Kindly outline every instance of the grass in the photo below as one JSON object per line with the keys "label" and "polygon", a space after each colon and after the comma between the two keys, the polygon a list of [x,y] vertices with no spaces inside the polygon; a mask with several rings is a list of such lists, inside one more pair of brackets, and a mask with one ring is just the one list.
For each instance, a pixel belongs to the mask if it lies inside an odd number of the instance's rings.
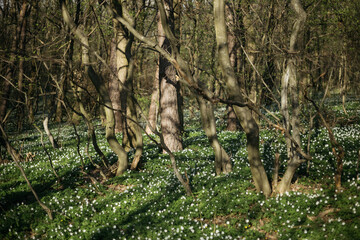
{"label": "grass", "polygon": [[[312,135],[310,152],[313,158],[308,173],[306,163],[299,168],[297,181],[292,185],[292,191],[281,196],[273,196],[268,199],[255,191],[247,159],[246,140],[242,132],[219,131],[219,138],[227,152],[231,155],[233,163],[233,172],[227,175],[215,176],[213,153],[202,130],[196,124],[188,124],[184,136],[184,150],[175,154],[181,173],[187,173],[194,195],[190,197],[186,196],[181,185],[174,176],[169,158],[145,137],[145,147],[140,171],[127,171],[124,175],[110,179],[102,184],[95,185],[81,174],[80,167],[80,158],[76,150],[76,140],[72,127],[64,124],[52,126],[55,134],[59,131],[58,137],[63,147],[56,150],[47,145],[55,167],[62,179],[62,185],[60,189],[50,168],[47,155],[43,152],[38,133],[31,130],[12,137],[12,141],[23,153],[32,152],[36,155],[33,161],[21,163],[42,201],[53,210],[54,220],[50,221],[32,196],[14,163],[0,164],[0,239],[355,239],[360,237],[360,182],[356,179],[357,173],[358,151],[360,147],[360,124],[337,126],[333,129],[336,137],[345,150],[343,182],[343,191],[335,192],[333,178],[336,163],[331,151],[330,143],[325,128],[319,128]],[[263,129],[260,136],[262,159],[269,177],[272,175],[273,159],[276,152],[281,154],[281,173],[286,168],[286,151],[283,137],[273,130]],[[116,160],[103,137],[103,129],[98,125],[97,132],[100,147],[112,161]],[[81,148],[87,171],[94,170],[84,152],[86,141],[86,128],[81,125],[78,130],[82,138]],[[95,161],[100,161],[91,147],[90,152]],[[304,145],[307,140],[304,134]]]}

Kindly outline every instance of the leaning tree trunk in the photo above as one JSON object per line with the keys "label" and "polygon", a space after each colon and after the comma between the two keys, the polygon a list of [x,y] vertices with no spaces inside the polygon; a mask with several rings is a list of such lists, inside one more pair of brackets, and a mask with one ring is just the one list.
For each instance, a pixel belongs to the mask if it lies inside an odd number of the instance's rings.
{"label": "leaning tree trunk", "polygon": [[36,200],[43,209],[47,214],[50,220],[54,219],[53,218],[52,213],[49,207],[46,206],[39,198],[37,194],[33,188],[28,178],[27,177],[25,172],[20,163],[21,159],[21,156],[10,143],[8,139],[8,137],[3,128],[1,124],[0,125],[0,130],[2,134],[2,136],[1,140],[5,142],[6,148],[8,152],[14,161],[16,166],[17,166],[25,180],[29,188],[33,194]]}
{"label": "leaning tree trunk", "polygon": [[[218,56],[221,68],[225,78],[225,86],[230,99],[239,102],[246,102],[243,95],[245,91],[244,86],[240,87],[237,80],[232,66],[230,60],[227,39],[227,34],[225,16],[225,5],[224,0],[214,0],[214,23],[216,36]],[[247,107],[234,106],[234,109],[242,127],[246,133],[247,141],[248,158],[253,178],[257,191],[262,191],[266,197],[271,194],[271,188],[263,165],[260,158],[259,145],[259,128],[255,120],[252,115],[252,111]]]}
{"label": "leaning tree trunk", "polygon": [[[78,89],[74,92],[74,97],[75,97],[79,107],[80,113],[86,124],[88,128],[88,139],[91,139],[94,149],[101,159],[104,166],[107,168],[109,163],[108,160],[104,154],[98,146],[96,137],[94,125],[93,125],[91,117],[87,110],[85,108],[82,102],[81,92],[81,88],[79,87],[73,86],[74,89]],[[73,83],[70,84],[74,85]]]}
{"label": "leaning tree trunk", "polygon": [[[296,143],[301,147],[300,128],[300,111],[301,109],[299,101],[299,79],[297,78],[296,61],[296,57],[294,56],[287,60],[287,65],[283,75],[281,85],[282,85],[281,98],[281,108],[285,123],[285,128],[288,129]],[[300,157],[296,150],[296,145],[288,139],[286,139],[289,160],[287,168],[283,177],[276,190],[277,192],[281,194],[287,191],[290,187],[291,182],[296,170],[304,160],[300,158]],[[299,50],[299,46],[301,43],[301,35],[300,34],[303,30],[306,18],[306,14],[299,0],[291,0],[291,6],[296,14],[296,19],[290,39],[290,52],[294,53]],[[292,107],[292,111],[290,115],[290,111],[288,102],[290,102]]]}
{"label": "leaning tree trunk", "polygon": [[49,118],[50,117],[46,116],[45,117],[43,121],[43,126],[46,133],[52,146],[54,149],[59,148],[59,146],[57,142],[53,136],[48,126]]}
{"label": "leaning tree trunk", "polygon": [[115,133],[115,119],[112,105],[111,100],[109,96],[105,81],[96,73],[90,64],[89,51],[89,45],[88,38],[81,29],[76,26],[70,16],[68,11],[64,0],[60,0],[61,8],[64,21],[69,26],[71,30],[79,39],[82,44],[82,60],[85,70],[86,75],[87,75],[95,87],[104,105],[105,114],[106,118],[106,128],[105,135],[107,140],[110,147],[115,153],[118,157],[118,163],[116,175],[120,175],[125,172],[128,167],[128,159],[127,154],[123,148],[119,143],[116,138]]}

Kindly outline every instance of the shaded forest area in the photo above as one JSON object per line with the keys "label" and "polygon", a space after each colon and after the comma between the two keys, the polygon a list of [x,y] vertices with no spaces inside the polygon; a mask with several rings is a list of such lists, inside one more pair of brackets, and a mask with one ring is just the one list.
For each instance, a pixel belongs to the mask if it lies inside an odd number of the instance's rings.
{"label": "shaded forest area", "polygon": [[360,236],[359,223],[360,100],[359,96],[360,53],[360,1],[310,0],[269,1],[245,0],[182,1],[178,0],[110,0],[66,1],[0,0],[0,132],[0,220],[0,239],[175,239],[353,239]]}

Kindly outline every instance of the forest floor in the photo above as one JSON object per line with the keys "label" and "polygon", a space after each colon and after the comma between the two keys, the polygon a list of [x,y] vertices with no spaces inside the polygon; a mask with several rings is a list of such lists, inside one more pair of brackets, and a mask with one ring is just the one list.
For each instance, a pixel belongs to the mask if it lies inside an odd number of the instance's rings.
{"label": "forest floor", "polygon": [[[187,174],[194,196],[186,196],[181,185],[173,174],[169,157],[144,135],[145,144],[140,170],[127,172],[121,176],[93,184],[84,172],[93,173],[95,169],[85,152],[86,142],[86,125],[77,125],[77,131],[81,137],[80,156],[77,151],[77,140],[72,126],[67,124],[55,124],[50,127],[62,147],[58,149],[52,149],[50,143],[46,142],[49,157],[43,150],[40,140],[40,134],[34,129],[11,135],[12,142],[23,154],[32,153],[33,157],[30,161],[21,163],[34,188],[44,203],[52,210],[54,219],[50,220],[35,200],[15,164],[11,162],[0,165],[0,239],[214,239],[360,239],[360,181],[358,177],[359,171],[360,125],[358,120],[349,124],[334,125],[333,130],[338,142],[345,148],[344,170],[342,178],[342,191],[335,191],[333,178],[336,166],[326,129],[322,127],[315,128],[311,133],[310,150],[313,160],[302,165],[299,169],[289,192],[281,196],[275,195],[267,199],[255,191],[247,158],[245,134],[241,132],[231,132],[219,129],[219,138],[225,149],[231,156],[233,163],[233,171],[226,175],[215,176],[213,152],[204,133],[199,126],[199,118],[186,116],[193,122],[187,121],[183,141],[185,150],[175,153],[181,174]],[[286,151],[284,139],[279,132],[263,127],[260,134],[262,159],[269,177],[271,180],[275,152],[281,155],[280,177],[286,167]],[[98,124],[97,129],[98,144],[111,162],[116,161],[116,157],[110,150],[104,138],[104,128]],[[61,179],[60,185],[50,168],[49,155],[52,160],[55,168]],[[101,165],[99,158],[90,145],[89,153],[94,161]],[[218,126],[223,126],[223,113],[217,114]],[[304,130],[303,145],[307,145],[308,131]],[[81,158],[86,164],[83,172],[81,168]],[[342,115],[341,110],[334,109],[336,114]],[[133,152],[129,153],[129,160],[133,158]],[[359,112],[354,110],[353,114],[359,116]]]}

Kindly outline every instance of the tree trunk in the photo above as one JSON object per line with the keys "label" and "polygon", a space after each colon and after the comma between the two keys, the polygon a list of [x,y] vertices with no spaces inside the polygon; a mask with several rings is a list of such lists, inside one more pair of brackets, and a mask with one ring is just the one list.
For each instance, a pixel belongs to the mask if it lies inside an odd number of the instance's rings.
{"label": "tree trunk", "polygon": [[[230,61],[227,40],[227,35],[225,17],[225,5],[224,0],[214,0],[214,22],[216,37],[219,62],[225,79],[225,86],[230,99],[240,102],[245,102],[243,94],[245,93],[244,85],[240,88]],[[249,108],[245,107],[234,106],[234,110],[247,137],[247,142],[248,158],[255,186],[258,191],[262,191],[266,197],[271,194],[271,188],[263,165],[260,158],[259,145],[259,128],[256,122],[252,116],[251,110]]]}
{"label": "tree trunk", "polygon": [[228,107],[227,114],[227,126],[226,130],[234,132],[238,130],[239,130],[239,125],[238,120],[234,111],[233,107],[229,105]]}
{"label": "tree trunk", "polygon": [[58,143],[57,142],[54,138],[48,126],[49,118],[50,117],[46,116],[43,121],[43,126],[46,133],[53,148],[55,149],[59,147]]}
{"label": "tree trunk", "polygon": [[[228,41],[227,39],[228,44],[230,61],[231,65],[234,69],[237,69],[238,59],[237,49],[238,47],[236,43],[236,37],[232,31],[227,31],[228,37]],[[232,106],[230,104],[227,109],[227,130],[230,131],[235,131],[239,130],[239,123],[236,117],[236,115]],[[227,21],[230,27],[234,27],[235,22],[234,21],[234,16],[231,8],[227,5],[226,4],[225,9],[227,20]]]}
{"label": "tree trunk", "polygon": [[[300,113],[301,109],[299,101],[299,79],[297,78],[296,61],[295,55],[287,60],[287,65],[283,75],[281,85],[282,85],[281,96],[281,108],[285,123],[285,127],[291,134],[297,144],[301,147],[300,130]],[[277,188],[277,192],[281,194],[288,191],[293,177],[297,169],[304,160],[300,158],[293,143],[287,137],[286,141],[289,159],[288,166],[282,179]],[[290,52],[294,53],[300,49],[301,42],[301,32],[303,31],[306,15],[299,0],[291,0],[291,6],[296,13],[296,19],[290,39]],[[290,99],[292,110],[291,115],[288,103]]]}
{"label": "tree trunk", "polygon": [[[176,77],[176,71],[174,67],[167,59],[160,55],[159,66],[160,94],[160,106],[161,128],[165,143],[172,152],[182,150],[183,146],[182,145],[181,130],[182,130],[180,113],[179,104],[180,99],[179,98],[180,84]],[[159,45],[164,49],[170,53],[174,50],[171,47],[170,41],[165,36],[164,30],[160,18],[158,21],[158,35],[164,39],[159,41]],[[170,23],[170,28],[174,29],[173,19],[172,4],[173,4],[172,0],[165,0],[165,8],[168,15],[168,20]]]}
{"label": "tree trunk", "polygon": [[37,194],[33,188],[29,180],[26,175],[24,170],[20,164],[21,158],[20,154],[18,153],[10,143],[8,140],[8,138],[1,124],[0,125],[0,129],[2,133],[2,139],[5,143],[8,153],[10,154],[14,161],[16,166],[18,167],[28,186],[31,191],[33,194],[36,200],[43,209],[48,215],[49,219],[51,220],[53,219],[51,210],[50,209],[50,208],[45,205],[39,198]]}
{"label": "tree trunk", "polygon": [[[245,31],[245,44],[246,52],[248,57],[248,61],[252,63],[247,65],[247,70],[248,74],[247,75],[248,81],[243,81],[248,85],[246,88],[250,99],[254,104],[254,105],[258,107],[261,93],[260,88],[261,90],[259,79],[255,69],[259,58],[256,53],[258,48],[260,44],[258,39],[256,29],[257,25],[257,18],[258,20],[257,12],[260,8],[258,1],[254,1],[254,2],[250,4],[250,9],[248,13],[244,15],[243,20]],[[256,113],[252,111],[253,117],[259,126],[260,121],[259,117]]]}
{"label": "tree trunk", "polygon": [[[210,145],[213,149],[215,157],[214,167],[217,175],[224,173],[228,173],[232,171],[232,166],[230,158],[226,152],[221,145],[218,139],[216,129],[216,124],[213,107],[212,103],[205,99],[200,95],[195,93],[196,99],[199,105],[202,126],[209,141]],[[200,71],[198,67],[196,67],[200,65],[200,61],[199,44],[201,40],[197,31],[199,30],[197,22],[198,23],[201,21],[197,14],[196,18],[194,30],[195,40],[195,49],[193,59],[195,67],[193,77],[193,81],[195,82],[203,88],[207,89],[206,85],[201,82],[200,77]],[[197,11],[201,11],[200,6],[200,2],[197,1],[195,5]]]}
{"label": "tree trunk", "polygon": [[230,158],[226,152],[222,147],[217,137],[216,129],[215,120],[212,104],[204,99],[198,95],[197,99],[200,109],[201,116],[202,126],[214,151],[215,157],[215,171],[217,175],[223,173],[227,173],[231,172],[232,168]]}
{"label": "tree trunk", "polygon": [[[156,129],[157,123],[157,119],[159,108],[159,82],[160,84],[159,77],[159,60],[156,69],[156,71],[153,84],[153,89],[151,97],[151,101],[148,116],[148,121],[152,128],[155,129]],[[150,127],[148,126],[146,126],[146,130],[145,130],[147,134],[151,134],[153,133]],[[160,38],[163,36],[158,35],[158,41],[160,44]]]}
{"label": "tree trunk", "polygon": [[[347,67],[347,59],[345,54],[342,58],[342,63],[340,69],[343,68],[343,76],[340,80],[341,84],[341,89],[342,103],[342,107],[345,114],[348,115],[348,113],[346,109],[346,100],[347,84],[348,80]],[[341,75],[340,72],[339,75]]]}
{"label": "tree trunk", "polygon": [[[132,94],[127,94],[127,104],[126,108],[127,112],[126,125],[126,135],[131,138],[129,139],[132,147],[135,148],[134,158],[131,165],[131,169],[133,170],[137,168],[143,151],[143,144],[142,129],[138,122],[137,109],[135,103],[134,98]],[[132,59],[129,59],[128,75],[127,76],[126,85],[127,89],[133,92],[133,73],[134,63]]]}
{"label": "tree trunk", "polygon": [[82,62],[84,66],[85,72],[95,87],[104,105],[106,120],[106,125],[105,136],[111,149],[113,150],[118,157],[118,164],[116,175],[120,175],[124,173],[128,167],[128,159],[127,154],[117,140],[115,134],[115,119],[113,110],[111,100],[109,96],[108,90],[104,81],[94,70],[90,64],[89,51],[89,47],[88,38],[80,28],[77,28],[74,23],[69,14],[66,6],[64,0],[60,0],[63,18],[65,22],[79,39],[83,45],[82,48]]}
{"label": "tree trunk", "polygon": [[65,90],[66,82],[66,77],[65,70],[66,72],[64,65],[61,65],[61,67],[59,77],[59,89],[57,89],[57,99],[56,103],[55,122],[62,122],[62,117],[63,113],[62,108],[62,102],[63,104],[66,88]]}
{"label": "tree trunk", "polygon": [[[117,49],[116,53],[117,69],[117,78],[123,83],[119,85],[121,108],[122,112],[126,114],[122,121],[123,127],[123,146],[127,152],[131,147],[135,148],[135,155],[131,165],[131,169],[136,169],[141,157],[143,148],[142,130],[138,123],[137,111],[133,95],[133,75],[134,63],[131,50],[133,40],[133,36],[121,23],[116,23],[116,27]],[[118,3],[114,2],[113,8],[122,16],[129,20],[134,27],[134,21],[125,4],[119,6]]]}
{"label": "tree trunk", "polygon": [[[90,115],[86,110],[82,102],[81,94],[81,90],[78,86],[78,91],[75,91],[74,97],[75,97],[78,103],[79,108],[81,115],[83,118],[88,128],[88,138],[91,139],[94,149],[101,159],[104,166],[107,167],[109,163],[108,160],[104,154],[99,147],[97,143],[96,135],[95,133],[95,129]],[[72,87],[75,89],[75,86]]]}
{"label": "tree trunk", "polygon": [[[18,75],[18,83],[17,85],[18,89],[17,100],[20,102],[24,102],[25,98],[23,94],[24,82],[24,67],[25,49],[26,33],[27,21],[27,17],[29,14],[29,10],[30,8],[28,6],[27,1],[23,1],[21,7],[19,17],[19,24],[18,22],[19,34],[20,34],[19,39],[18,52],[19,50]],[[21,107],[17,109],[18,125],[18,129],[19,133],[22,130],[25,112],[24,111],[25,108],[22,105]]]}
{"label": "tree trunk", "polygon": [[[109,93],[112,104],[114,109],[115,121],[115,132],[121,132],[123,123],[122,122],[122,113],[120,112],[121,108],[120,87],[119,81],[117,77],[111,74],[110,73],[109,84]],[[111,43],[110,48],[111,46],[110,55],[110,62],[109,66],[113,72],[117,72],[117,51],[116,36],[112,39]]]}

